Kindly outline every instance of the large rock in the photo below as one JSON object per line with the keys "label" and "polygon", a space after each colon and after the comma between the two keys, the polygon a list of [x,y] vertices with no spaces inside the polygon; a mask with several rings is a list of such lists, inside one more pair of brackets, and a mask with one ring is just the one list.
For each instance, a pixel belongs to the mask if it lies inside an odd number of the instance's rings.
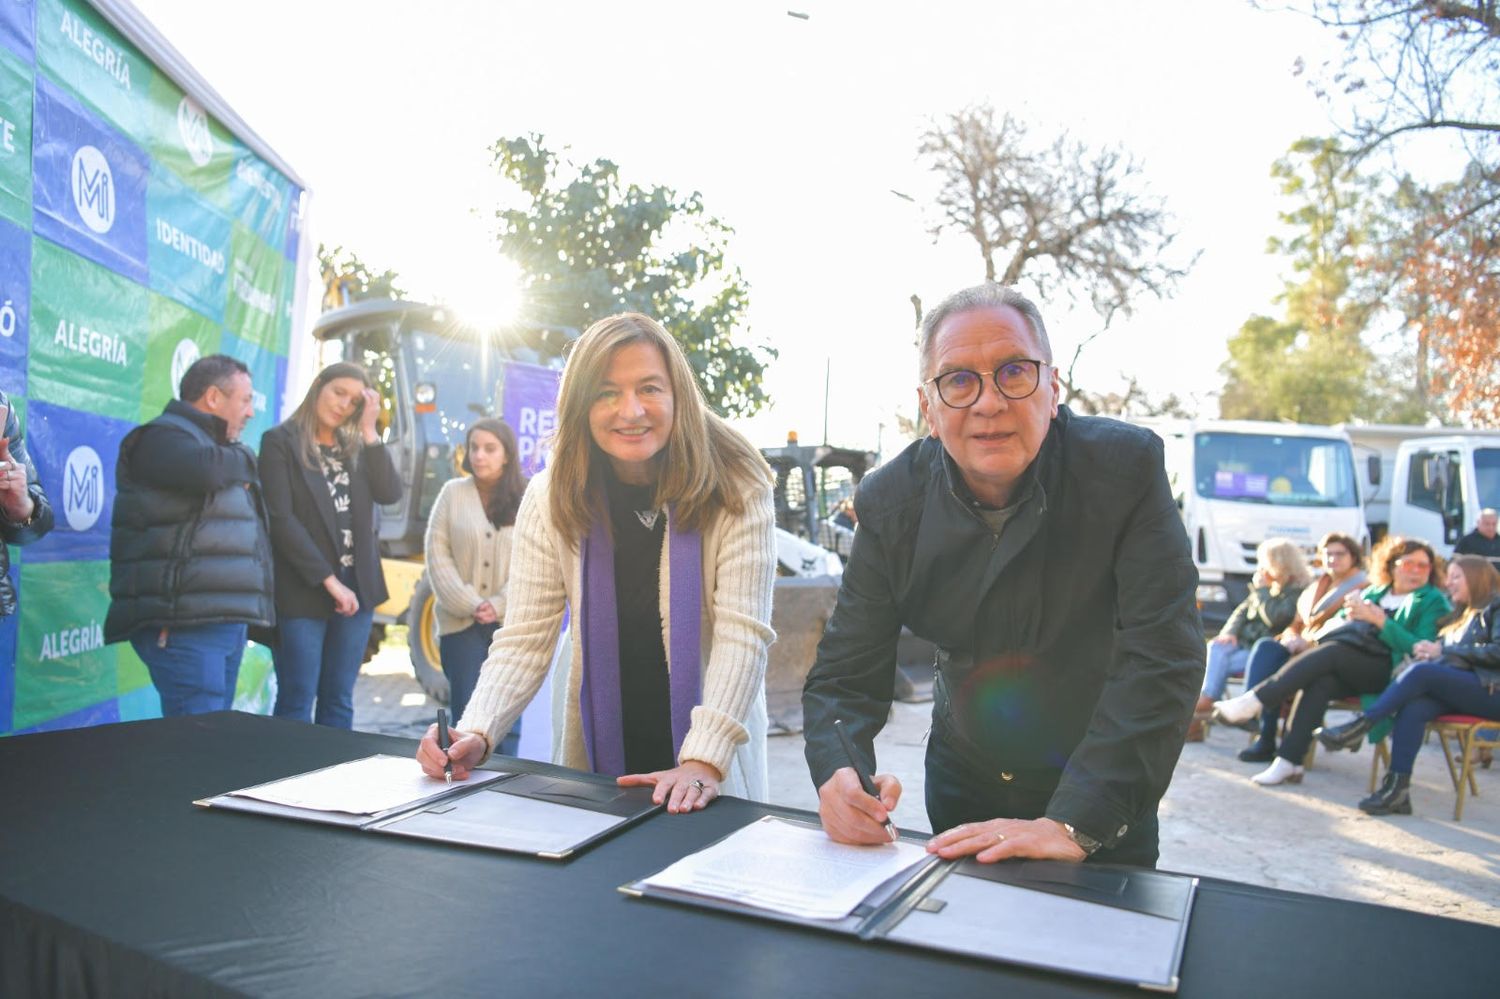
{"label": "large rock", "polygon": [[815,659],[817,647],[833,609],[840,579],[833,576],[812,577],[781,577],[776,580],[773,602],[772,626],[778,637],[769,650],[766,682],[768,715],[771,733],[799,733],[803,726],[801,696],[805,679]]}

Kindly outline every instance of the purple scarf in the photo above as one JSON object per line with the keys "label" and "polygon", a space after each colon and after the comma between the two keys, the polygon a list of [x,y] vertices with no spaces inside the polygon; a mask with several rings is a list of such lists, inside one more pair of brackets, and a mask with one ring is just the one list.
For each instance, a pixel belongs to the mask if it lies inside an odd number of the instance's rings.
{"label": "purple scarf", "polygon": [[[620,696],[620,663],[613,548],[604,514],[597,517],[582,546],[582,598],[578,624],[582,629],[583,670],[580,696],[583,736],[591,770],[616,777],[625,774],[623,714]],[[669,510],[666,543],[668,547],[670,647],[667,651],[673,754],[676,759],[691,723],[691,711],[701,700],[702,539],[700,533],[675,531],[675,514]]]}

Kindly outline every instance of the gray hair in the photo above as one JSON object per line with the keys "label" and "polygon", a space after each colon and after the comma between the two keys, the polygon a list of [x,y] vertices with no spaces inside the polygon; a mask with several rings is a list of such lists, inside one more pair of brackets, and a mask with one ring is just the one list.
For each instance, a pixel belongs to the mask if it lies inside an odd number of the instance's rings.
{"label": "gray hair", "polygon": [[1044,322],[1036,304],[1014,289],[994,282],[985,282],[951,294],[925,315],[922,321],[919,343],[919,374],[925,379],[936,331],[950,316],[971,311],[1005,307],[1014,308],[1022,315],[1036,340],[1042,354],[1039,359],[1051,364],[1052,353]]}

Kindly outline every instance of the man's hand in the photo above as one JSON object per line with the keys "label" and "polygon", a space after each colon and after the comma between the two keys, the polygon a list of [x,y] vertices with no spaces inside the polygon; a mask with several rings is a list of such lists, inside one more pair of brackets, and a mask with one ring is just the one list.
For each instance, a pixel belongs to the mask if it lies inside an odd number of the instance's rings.
{"label": "man's hand", "polygon": [[1211,644],[1224,645],[1235,645],[1239,642],[1236,637],[1232,635],[1218,634],[1211,639]]}
{"label": "man's hand", "polygon": [[643,774],[625,775],[617,778],[618,786],[654,786],[653,801],[659,805],[665,803],[669,813],[683,813],[703,808],[718,796],[722,776],[714,766],[698,760],[686,760],[676,768]]}
{"label": "man's hand", "polygon": [[483,737],[476,733],[450,729],[450,736],[453,740],[447,753],[439,748],[437,740],[437,724],[432,724],[420,742],[416,757],[426,775],[443,780],[445,761],[452,759],[454,780],[464,780],[484,755],[486,743]]}
{"label": "man's hand", "polygon": [[880,795],[878,800],[865,793],[853,767],[843,767],[836,771],[819,789],[819,816],[826,833],[835,842],[862,845],[887,844],[892,840],[884,825],[899,802],[902,788],[898,778],[888,774],[875,774],[873,781]]}
{"label": "man's hand", "polygon": [[927,850],[949,860],[971,855],[982,864],[1012,858],[1049,859],[1082,862],[1088,855],[1067,833],[1062,824],[1048,817],[1034,820],[998,819],[959,825],[933,838],[928,844]]}

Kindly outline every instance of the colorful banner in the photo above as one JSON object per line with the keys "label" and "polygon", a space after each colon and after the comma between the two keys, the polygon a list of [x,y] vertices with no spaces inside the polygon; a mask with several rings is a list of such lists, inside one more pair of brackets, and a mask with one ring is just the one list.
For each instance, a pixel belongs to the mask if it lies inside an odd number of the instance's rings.
{"label": "colorful banner", "polygon": [[65,0],[38,0],[35,25],[37,67],[59,84],[65,84],[118,130],[138,141],[146,134],[148,98],[155,73],[153,66],[89,5]]}
{"label": "colorful banner", "polygon": [[31,238],[29,233],[0,220],[0,389],[11,395],[24,395],[27,388],[27,356],[29,340],[31,265]]}
{"label": "colorful banner", "polygon": [[29,65],[34,62],[34,7],[33,0],[0,0],[0,47],[20,57]]}
{"label": "colorful banner", "polygon": [[149,333],[145,351],[144,378],[139,415],[139,422],[146,422],[159,416],[170,399],[178,398],[181,379],[191,365],[202,356],[221,352],[222,333],[217,324],[193,311],[159,295],[149,295]]}
{"label": "colorful banner", "polygon": [[151,287],[217,322],[222,321],[227,292],[231,233],[231,222],[164,169],[156,168],[148,188],[146,222]]}
{"label": "colorful banner", "polygon": [[[216,351],[239,357],[250,368],[257,410],[243,437],[253,448],[275,420],[286,379],[303,193],[177,86],[85,0],[0,0],[0,387],[9,395],[56,517],[53,532],[37,542],[8,550],[21,611],[0,620],[0,735],[155,717],[161,704],[144,665],[127,644],[102,645],[102,626],[108,607],[109,553],[119,445],[132,428],[159,415],[195,359]],[[269,653],[251,645],[242,666],[236,707],[266,712],[275,693]]]}
{"label": "colorful banner", "polygon": [[108,560],[111,520],[116,484],[116,466],[120,442],[135,425],[135,421],[114,420],[72,411],[33,398],[29,403],[26,440],[42,486],[54,508],[55,526],[49,534],[25,548],[25,564],[92,559]]}
{"label": "colorful banner", "polygon": [[146,230],[145,225],[148,160],[137,147],[84,111],[80,104],[43,80],[36,81],[33,150],[35,232],[142,284],[147,278]]}
{"label": "colorful banner", "polygon": [[[31,165],[33,82],[31,71],[18,59],[0,48],[0,217],[29,226],[31,219],[32,187],[32,170]],[[1,9],[14,0],[0,0]]]}
{"label": "colorful banner", "polygon": [[117,274],[75,256],[43,240],[35,240],[32,252],[32,299],[29,365],[29,395],[56,404],[120,419],[134,420],[139,414],[149,313],[149,291]]}

